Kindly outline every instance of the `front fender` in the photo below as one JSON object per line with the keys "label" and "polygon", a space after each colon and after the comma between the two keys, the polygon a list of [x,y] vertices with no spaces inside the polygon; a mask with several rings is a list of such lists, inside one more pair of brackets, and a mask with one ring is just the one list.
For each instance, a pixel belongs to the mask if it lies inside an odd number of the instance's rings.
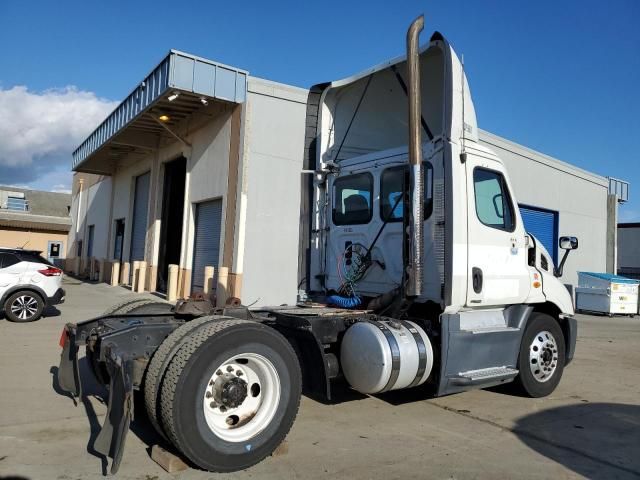
{"label": "front fender", "polygon": [[561,283],[559,279],[551,274],[547,273],[543,273],[543,292],[547,301],[555,305],[559,310],[562,315],[573,316],[575,312],[574,310],[573,299],[571,294],[565,285]]}
{"label": "front fender", "polygon": [[574,356],[575,352],[577,336],[577,322],[575,318],[571,317],[565,317],[561,319],[561,323],[563,328],[563,332],[565,336],[565,366],[569,364],[572,360]]}

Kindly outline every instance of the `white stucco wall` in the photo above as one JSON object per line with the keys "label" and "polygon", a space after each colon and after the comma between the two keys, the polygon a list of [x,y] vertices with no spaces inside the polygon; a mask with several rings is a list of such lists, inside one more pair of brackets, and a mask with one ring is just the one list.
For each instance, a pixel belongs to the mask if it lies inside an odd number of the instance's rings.
{"label": "white stucco wall", "polygon": [[[110,221],[113,225],[117,219],[124,219],[125,223],[125,228],[123,248],[123,261],[129,261],[131,238],[133,199],[135,181],[135,177],[150,171],[152,166],[153,154],[149,155],[125,166],[120,166],[112,176],[113,192],[113,209]],[[112,227],[108,242],[108,248],[109,256],[113,255],[114,237],[115,233]],[[106,213],[108,217],[108,209]]]}
{"label": "white stucco wall", "polygon": [[222,261],[225,229],[225,216],[226,208],[232,109],[229,107],[202,128],[196,131],[190,138],[192,145],[191,151],[187,158],[187,187],[185,191],[185,200],[188,206],[184,221],[182,267],[188,269],[192,269],[193,263],[193,251],[195,232],[195,212],[197,203],[218,198],[223,198],[222,209],[223,209],[220,241],[220,252],[219,265]]}
{"label": "white stucco wall", "polygon": [[[86,219],[84,227],[85,229],[84,238],[87,238],[89,226],[94,225],[93,248],[92,256],[99,259],[108,259],[109,219],[109,211],[111,196],[111,178],[107,177],[101,181],[89,187],[86,191],[85,217]],[[88,245],[85,241],[83,247],[84,251],[83,254],[87,255],[88,249]]]}
{"label": "white stucco wall", "polygon": [[248,85],[247,118],[245,125],[244,157],[246,204],[246,220],[244,232],[243,281],[242,299],[245,304],[266,305],[291,304],[295,302],[297,293],[298,241],[301,175],[303,156],[307,91],[301,89],[250,77]]}

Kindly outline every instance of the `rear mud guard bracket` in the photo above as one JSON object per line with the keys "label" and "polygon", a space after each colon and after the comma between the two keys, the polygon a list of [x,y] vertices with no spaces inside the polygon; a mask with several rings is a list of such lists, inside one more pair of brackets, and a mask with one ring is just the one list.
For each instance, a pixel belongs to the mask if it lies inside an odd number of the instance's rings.
{"label": "rear mud guard bracket", "polygon": [[82,393],[79,371],[78,360],[78,352],[79,348],[76,343],[76,333],[74,325],[67,325],[63,332],[61,340],[63,350],[62,350],[60,362],[57,375],[58,384],[62,390],[66,391],[74,397],[79,398]]}
{"label": "rear mud guard bracket", "polygon": [[129,430],[130,423],[133,419],[133,377],[134,361],[120,356],[113,356],[107,364],[111,378],[110,382],[108,408],[102,428],[95,442],[94,447],[96,451],[113,459],[110,473],[114,474],[118,472],[124,449],[126,436]]}

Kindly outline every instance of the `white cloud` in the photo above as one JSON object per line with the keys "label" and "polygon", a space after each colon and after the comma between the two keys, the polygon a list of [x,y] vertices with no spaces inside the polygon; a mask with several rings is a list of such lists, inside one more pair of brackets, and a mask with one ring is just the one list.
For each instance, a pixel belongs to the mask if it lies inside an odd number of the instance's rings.
{"label": "white cloud", "polygon": [[72,152],[78,145],[116,106],[117,102],[97,97],[94,92],[82,91],[73,86],[36,92],[29,91],[26,86],[16,86],[9,89],[0,89],[0,166],[13,170],[17,167],[34,167],[42,174],[47,170],[42,163],[61,165],[66,160],[70,169]]}
{"label": "white cloud", "polygon": [[57,193],[65,193],[69,194],[72,193],[72,192],[68,185],[60,184],[56,184],[51,187],[50,191]]}

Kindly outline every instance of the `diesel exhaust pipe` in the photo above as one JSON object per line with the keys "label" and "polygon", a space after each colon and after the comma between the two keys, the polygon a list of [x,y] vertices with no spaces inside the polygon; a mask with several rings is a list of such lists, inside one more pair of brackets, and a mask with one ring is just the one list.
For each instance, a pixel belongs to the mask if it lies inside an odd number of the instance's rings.
{"label": "diesel exhaust pipe", "polygon": [[[416,297],[422,294],[423,280],[424,230],[423,226],[424,184],[422,157],[421,93],[421,80],[419,54],[419,36],[424,27],[424,14],[413,21],[407,32],[407,58],[409,117],[408,121],[409,133],[410,202],[411,206],[408,220],[409,242],[408,256],[406,268],[407,276],[406,297]],[[404,225],[406,233],[408,225]]]}

